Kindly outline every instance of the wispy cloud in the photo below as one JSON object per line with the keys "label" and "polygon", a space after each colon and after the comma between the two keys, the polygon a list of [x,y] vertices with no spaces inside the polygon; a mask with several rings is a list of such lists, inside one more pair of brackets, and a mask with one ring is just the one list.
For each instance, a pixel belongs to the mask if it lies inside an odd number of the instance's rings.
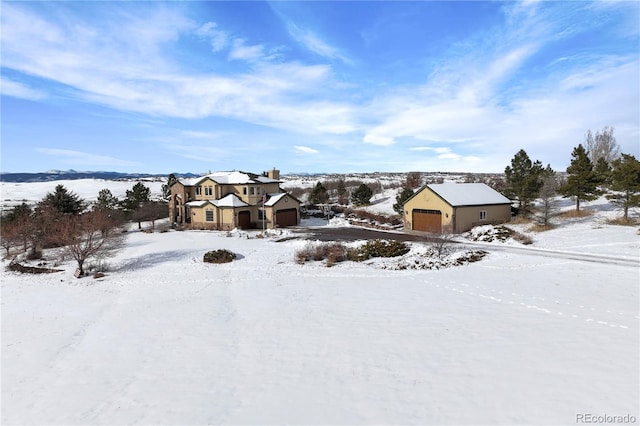
{"label": "wispy cloud", "polygon": [[349,65],[353,65],[353,61],[341,51],[341,50],[330,45],[308,29],[301,29],[294,23],[288,20],[287,27],[292,38],[310,51],[322,57],[332,60],[338,60]]}
{"label": "wispy cloud", "polygon": [[23,99],[32,100],[41,100],[46,98],[47,96],[44,92],[34,89],[22,83],[8,79],[4,77],[0,77],[0,91],[3,95],[10,96]]}
{"label": "wispy cloud", "polygon": [[229,48],[229,59],[252,64],[253,69],[227,76],[219,73],[195,74],[181,70],[182,66],[173,60],[172,55],[181,36],[190,34],[222,37],[222,32],[212,25],[197,25],[180,14],[179,9],[169,12],[160,7],[145,9],[144,18],[132,12],[118,16],[119,31],[111,31],[110,23],[94,25],[81,16],[75,16],[76,26],[65,27],[51,16],[45,21],[30,9],[18,4],[3,5],[3,67],[57,82],[74,89],[69,95],[124,110],[164,116],[185,118],[226,117],[287,130],[328,133],[353,131],[354,116],[349,105],[323,99],[316,100],[317,94],[331,92],[334,84],[326,67],[315,65],[308,66],[295,61],[272,61],[262,45],[251,45],[237,38],[228,42],[216,41],[216,49]]}
{"label": "wispy cloud", "polygon": [[72,165],[82,169],[87,167],[100,166],[120,167],[121,166],[139,166],[141,163],[116,158],[108,156],[98,155],[90,153],[73,150],[45,148],[36,148],[36,151],[42,154],[57,157],[61,163]]}
{"label": "wispy cloud", "polygon": [[305,146],[296,145],[294,148],[297,152],[299,152],[307,154],[315,154],[319,153],[319,151],[315,149]]}

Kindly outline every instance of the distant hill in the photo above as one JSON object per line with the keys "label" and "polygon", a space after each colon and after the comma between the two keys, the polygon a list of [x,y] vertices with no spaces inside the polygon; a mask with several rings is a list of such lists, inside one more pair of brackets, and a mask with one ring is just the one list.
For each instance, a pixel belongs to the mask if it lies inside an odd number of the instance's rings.
{"label": "distant hill", "polygon": [[[93,179],[116,180],[124,180],[148,178],[167,178],[168,174],[164,175],[160,174],[129,173],[125,173],[102,171],[79,171],[71,170],[65,171],[51,170],[46,172],[36,173],[0,173],[0,181],[7,182],[41,182],[61,180]],[[197,177],[199,175],[191,173],[185,173],[183,174],[175,173],[176,177],[185,178]]]}

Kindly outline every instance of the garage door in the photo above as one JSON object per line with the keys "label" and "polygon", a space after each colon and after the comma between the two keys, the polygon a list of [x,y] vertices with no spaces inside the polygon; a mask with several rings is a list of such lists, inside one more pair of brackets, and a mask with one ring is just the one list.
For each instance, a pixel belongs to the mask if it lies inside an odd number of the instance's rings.
{"label": "garage door", "polygon": [[412,212],[412,216],[413,230],[431,232],[435,232],[439,233],[442,229],[442,215],[441,211],[437,210],[428,210],[414,209]]}
{"label": "garage door", "polygon": [[246,229],[250,228],[251,222],[250,216],[250,212],[248,211],[240,211],[238,214],[238,227],[242,229]]}
{"label": "garage door", "polygon": [[276,225],[279,227],[297,226],[297,209],[293,208],[291,209],[278,210],[276,213]]}

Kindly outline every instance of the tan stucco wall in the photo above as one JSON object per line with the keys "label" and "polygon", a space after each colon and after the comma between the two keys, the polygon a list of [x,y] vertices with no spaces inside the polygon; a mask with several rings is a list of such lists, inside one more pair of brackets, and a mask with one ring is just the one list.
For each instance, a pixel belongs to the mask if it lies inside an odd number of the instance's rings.
{"label": "tan stucco wall", "polygon": [[435,194],[428,188],[424,188],[412,198],[404,205],[404,211],[405,229],[412,230],[413,228],[413,216],[412,212],[414,209],[427,210],[438,210],[442,212],[442,222],[444,228],[450,227],[453,216],[453,211],[452,207]]}
{"label": "tan stucco wall", "polygon": [[[511,210],[510,205],[486,205],[484,206],[476,206],[460,207],[456,208],[456,232],[464,232],[469,230],[474,226],[485,224],[509,222],[511,215]],[[480,219],[480,211],[487,211],[485,220]]]}

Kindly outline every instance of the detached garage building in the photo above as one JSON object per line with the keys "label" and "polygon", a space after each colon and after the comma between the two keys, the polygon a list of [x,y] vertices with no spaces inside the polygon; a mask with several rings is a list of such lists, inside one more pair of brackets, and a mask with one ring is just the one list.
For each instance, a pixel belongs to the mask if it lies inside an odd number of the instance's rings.
{"label": "detached garage building", "polygon": [[425,185],[404,203],[404,219],[405,229],[435,233],[446,232],[460,233],[468,230],[477,225],[501,223],[509,221],[511,216],[511,201],[503,195],[482,183],[446,183]]}

